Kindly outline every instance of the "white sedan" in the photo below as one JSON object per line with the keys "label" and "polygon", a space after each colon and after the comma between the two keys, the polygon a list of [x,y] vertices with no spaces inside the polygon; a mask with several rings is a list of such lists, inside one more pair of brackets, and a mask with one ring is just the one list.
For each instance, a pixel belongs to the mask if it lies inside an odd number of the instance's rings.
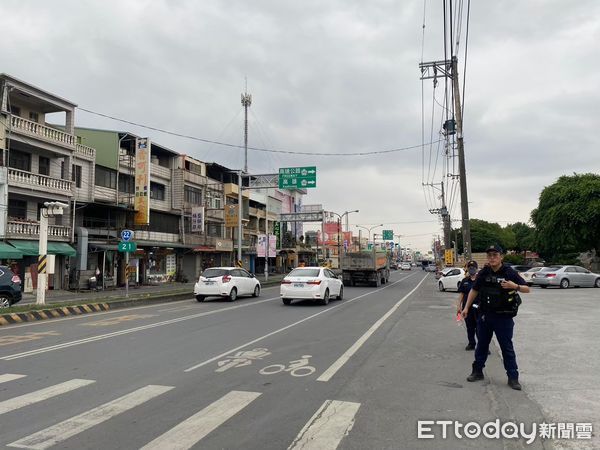
{"label": "white sedan", "polygon": [[439,280],[438,285],[440,291],[453,290],[457,291],[459,286],[461,282],[465,277],[465,271],[461,268],[446,268],[449,269],[444,273],[443,271]]}
{"label": "white sedan", "polygon": [[293,299],[311,300],[319,303],[323,305],[327,305],[332,297],[343,300],[343,282],[332,271],[326,268],[318,267],[304,267],[292,270],[281,282],[280,293],[282,300],[285,305],[290,305]]}
{"label": "white sedan", "polygon": [[259,297],[261,288],[260,283],[254,276],[243,268],[231,267],[214,267],[204,270],[194,288],[194,293],[195,297],[198,302],[203,302],[206,297],[216,296],[226,298],[230,301],[235,301],[239,296],[246,295],[250,295],[254,297]]}

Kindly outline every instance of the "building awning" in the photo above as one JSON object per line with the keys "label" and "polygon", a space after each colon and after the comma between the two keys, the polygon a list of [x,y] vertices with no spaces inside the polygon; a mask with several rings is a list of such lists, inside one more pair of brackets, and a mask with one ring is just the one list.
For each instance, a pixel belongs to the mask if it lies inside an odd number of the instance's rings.
{"label": "building awning", "polygon": [[21,251],[7,243],[3,242],[0,242],[0,259],[22,259],[23,255]]}
{"label": "building awning", "polygon": [[[16,240],[9,240],[9,243],[21,252],[23,256],[35,256],[39,255],[39,248],[38,241]],[[48,254],[71,256],[76,256],[76,250],[67,243],[57,242],[48,242]]]}

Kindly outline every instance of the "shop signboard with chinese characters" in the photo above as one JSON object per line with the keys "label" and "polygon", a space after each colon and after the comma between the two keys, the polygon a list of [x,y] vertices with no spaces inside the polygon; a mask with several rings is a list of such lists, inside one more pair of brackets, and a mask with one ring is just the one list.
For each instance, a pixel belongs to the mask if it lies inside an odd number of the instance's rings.
{"label": "shop signboard with chinese characters", "polygon": [[135,192],[134,207],[135,211],[134,222],[135,225],[149,225],[150,213],[150,192],[151,148],[151,141],[147,138],[136,138],[136,152],[135,175]]}
{"label": "shop signboard with chinese characters", "polygon": [[280,247],[281,249],[281,224],[279,221],[275,222],[274,221],[274,226],[275,244],[276,242],[275,248],[279,249]]}
{"label": "shop signboard with chinese characters", "polygon": [[191,232],[197,232],[204,233],[204,207],[192,207],[191,224]]}
{"label": "shop signboard with chinese characters", "polygon": [[277,253],[277,236],[271,234],[270,236],[269,234],[269,245],[268,249],[269,257],[272,258],[276,257]]}
{"label": "shop signboard with chinese characters", "polygon": [[229,204],[225,206],[225,227],[238,227],[238,204]]}
{"label": "shop signboard with chinese characters", "polygon": [[267,236],[266,234],[265,234],[258,235],[256,250],[257,250],[257,257],[262,258],[266,257],[267,245]]}

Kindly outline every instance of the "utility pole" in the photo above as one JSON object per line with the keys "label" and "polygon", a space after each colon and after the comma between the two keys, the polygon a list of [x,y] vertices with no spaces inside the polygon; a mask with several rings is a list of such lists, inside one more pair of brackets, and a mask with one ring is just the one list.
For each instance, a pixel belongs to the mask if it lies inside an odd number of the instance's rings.
{"label": "utility pole", "polygon": [[[252,95],[247,93],[247,87],[246,85],[245,93],[241,94],[241,103],[244,108],[245,115],[244,118],[244,167],[243,171],[246,175],[248,172],[248,108],[252,102]],[[242,172],[241,169],[238,173],[238,252],[237,254],[239,263],[241,264],[242,258],[242,242],[243,238],[242,221],[243,202],[242,189]]]}
{"label": "utility pole", "polygon": [[466,176],[466,170],[464,150],[462,110],[457,66],[457,56],[452,57],[452,74],[457,132],[458,155],[459,161],[459,175],[461,198],[462,232],[463,236],[464,256],[466,261],[471,260],[471,250],[470,227],[468,205],[468,198]]}
{"label": "utility pole", "polygon": [[246,92],[241,95],[241,102],[244,108],[245,115],[244,124],[244,147],[245,151],[244,164],[244,172],[248,174],[248,108],[252,102],[252,96]]}

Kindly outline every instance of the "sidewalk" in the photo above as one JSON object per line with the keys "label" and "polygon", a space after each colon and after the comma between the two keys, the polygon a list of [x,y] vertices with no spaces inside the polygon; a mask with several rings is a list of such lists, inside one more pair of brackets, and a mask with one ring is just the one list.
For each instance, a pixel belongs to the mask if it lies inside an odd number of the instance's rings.
{"label": "sidewalk", "polygon": [[[121,299],[125,299],[126,292],[125,287],[118,287],[105,290],[93,291],[81,291],[49,290],[46,294],[46,304],[83,301],[87,302],[108,301]],[[192,297],[195,282],[182,283],[176,282],[172,282],[153,285],[130,286],[129,291],[129,299],[143,298],[150,295],[154,297],[159,296],[168,297],[188,293]],[[265,286],[279,284],[285,275],[283,274],[270,274],[267,283],[264,279],[264,274],[257,274],[256,278]],[[23,297],[21,301],[14,306],[21,306],[36,303],[36,291],[32,293],[23,293]]]}

